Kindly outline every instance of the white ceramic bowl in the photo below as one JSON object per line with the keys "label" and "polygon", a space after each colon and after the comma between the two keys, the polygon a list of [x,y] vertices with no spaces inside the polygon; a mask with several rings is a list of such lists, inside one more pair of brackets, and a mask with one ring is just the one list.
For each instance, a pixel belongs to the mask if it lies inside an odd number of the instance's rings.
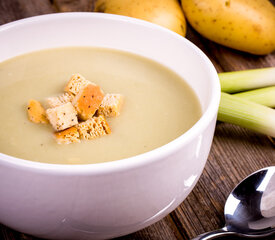
{"label": "white ceramic bowl", "polygon": [[133,232],[143,228],[159,220],[172,211],[185,199],[195,185],[201,174],[208,156],[212,141],[220,97],[220,87],[217,73],[208,58],[194,45],[184,38],[162,27],[136,19],[121,16],[98,13],[67,13],[63,14],[53,14],[29,18],[0,26],[0,62],[17,55],[41,49],[66,46],[97,46],[124,50],[141,55],[159,62],[165,65],[183,77],[191,86],[198,96],[203,110],[203,115],[195,125],[180,137],[158,149],[127,159],[104,163],[87,165],[56,165],[27,161],[0,153],[0,223],[22,232],[45,238],[56,239],[103,239],[115,237]]}

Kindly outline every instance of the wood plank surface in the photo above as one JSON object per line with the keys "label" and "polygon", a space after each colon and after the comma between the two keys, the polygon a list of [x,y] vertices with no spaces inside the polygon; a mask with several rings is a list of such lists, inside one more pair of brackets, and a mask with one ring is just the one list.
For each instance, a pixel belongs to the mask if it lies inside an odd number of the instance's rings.
{"label": "wood plank surface", "polygon": [[[190,239],[201,233],[223,227],[224,223],[223,210],[227,196],[237,183],[252,172],[267,166],[275,165],[275,155],[274,146],[271,140],[266,136],[233,125],[218,122],[217,124],[213,143],[208,160],[202,175],[198,183],[194,189],[184,202],[174,211],[162,220],[140,231],[124,237],[118,238],[119,240],[148,239],[159,240],[157,239],[170,240],[178,239],[183,240]],[[264,56],[254,56],[230,49],[214,43],[202,37],[189,26],[188,27],[187,38],[203,50],[213,63],[218,72],[258,68],[271,66],[275,66],[275,53]],[[94,0],[0,0],[0,24],[2,24],[27,17],[44,14],[58,12],[83,11],[92,11]],[[0,240],[38,240],[38,238],[19,233],[0,224]],[[223,237],[219,239],[231,239]],[[271,237],[265,239],[275,239]]]}

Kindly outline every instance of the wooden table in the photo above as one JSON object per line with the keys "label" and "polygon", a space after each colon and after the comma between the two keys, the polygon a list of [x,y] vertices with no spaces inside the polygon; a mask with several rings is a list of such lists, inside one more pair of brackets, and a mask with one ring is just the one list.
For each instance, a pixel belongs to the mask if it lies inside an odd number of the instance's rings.
{"label": "wooden table", "polygon": [[[175,239],[186,240],[204,232],[213,230],[222,227],[224,223],[223,209],[227,196],[237,183],[252,172],[267,166],[275,165],[275,159],[274,142],[266,136],[235,126],[223,123],[217,123],[213,144],[208,160],[203,173],[198,183],[192,192],[187,198],[176,210],[160,221],[140,231],[124,237],[119,238],[120,240],[141,239],[158,239],[171,240]],[[218,72],[267,67],[271,66],[275,66],[275,53],[264,56],[254,56],[229,49],[209,41],[198,34],[188,25],[187,38],[197,45],[211,60]],[[0,24],[4,24],[19,19],[32,16],[56,12],[79,11],[92,11],[93,7],[93,0],[0,0]],[[38,240],[38,239],[15,231],[0,224],[0,239],[7,240]]]}

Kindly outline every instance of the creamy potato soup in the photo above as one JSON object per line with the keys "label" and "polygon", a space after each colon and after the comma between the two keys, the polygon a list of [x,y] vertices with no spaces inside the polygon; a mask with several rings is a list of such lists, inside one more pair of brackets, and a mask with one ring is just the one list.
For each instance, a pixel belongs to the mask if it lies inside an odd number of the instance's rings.
{"label": "creamy potato soup", "polygon": [[[134,156],[157,148],[173,140],[181,135],[196,123],[201,115],[201,109],[198,99],[186,82],[169,69],[153,61],[136,55],[114,50],[97,48],[81,47],[74,47],[70,48],[62,48],[39,51],[15,57],[0,64],[0,152],[19,158],[46,163],[65,164],[85,164],[106,162]],[[57,144],[53,136],[53,128],[48,124],[36,124],[29,121],[27,115],[27,106],[29,99],[35,99],[43,103],[46,97],[55,96],[61,93],[73,73],[80,73],[87,79],[101,86],[105,93],[121,93],[125,98],[119,117],[107,119],[113,133],[93,140],[89,140],[71,144]]]}

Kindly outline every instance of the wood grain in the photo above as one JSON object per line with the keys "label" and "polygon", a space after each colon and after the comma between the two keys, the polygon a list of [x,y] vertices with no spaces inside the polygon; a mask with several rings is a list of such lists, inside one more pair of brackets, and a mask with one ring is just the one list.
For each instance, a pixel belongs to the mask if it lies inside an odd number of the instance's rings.
{"label": "wood grain", "polygon": [[[138,232],[116,239],[123,240],[130,240],[137,239],[146,240],[175,239],[186,240],[204,232],[223,227],[224,223],[223,210],[227,196],[237,183],[249,174],[261,168],[275,164],[275,154],[273,140],[263,135],[233,125],[218,122],[217,124],[213,143],[208,160],[202,175],[198,183],[194,189],[184,202],[174,211],[162,220]],[[188,27],[187,38],[198,46],[211,60],[218,72],[257,68],[275,66],[275,53],[264,56],[255,56],[230,49],[214,43],[202,37],[189,26]],[[94,0],[0,0],[0,24],[32,16],[57,12],[84,11],[92,11]],[[38,239],[15,231],[2,225],[0,228],[0,239],[7,240],[38,240]],[[231,239],[229,238],[219,238],[222,239]]]}
{"label": "wood grain", "polygon": [[50,1],[46,0],[1,0],[0,3],[0,24],[8,23],[9,22],[28,17],[45,14],[52,13],[56,12],[55,8],[51,3]]}
{"label": "wood grain", "polygon": [[92,0],[53,0],[52,2],[56,7],[59,12],[78,12],[82,11],[83,12],[92,11],[94,1]]}

